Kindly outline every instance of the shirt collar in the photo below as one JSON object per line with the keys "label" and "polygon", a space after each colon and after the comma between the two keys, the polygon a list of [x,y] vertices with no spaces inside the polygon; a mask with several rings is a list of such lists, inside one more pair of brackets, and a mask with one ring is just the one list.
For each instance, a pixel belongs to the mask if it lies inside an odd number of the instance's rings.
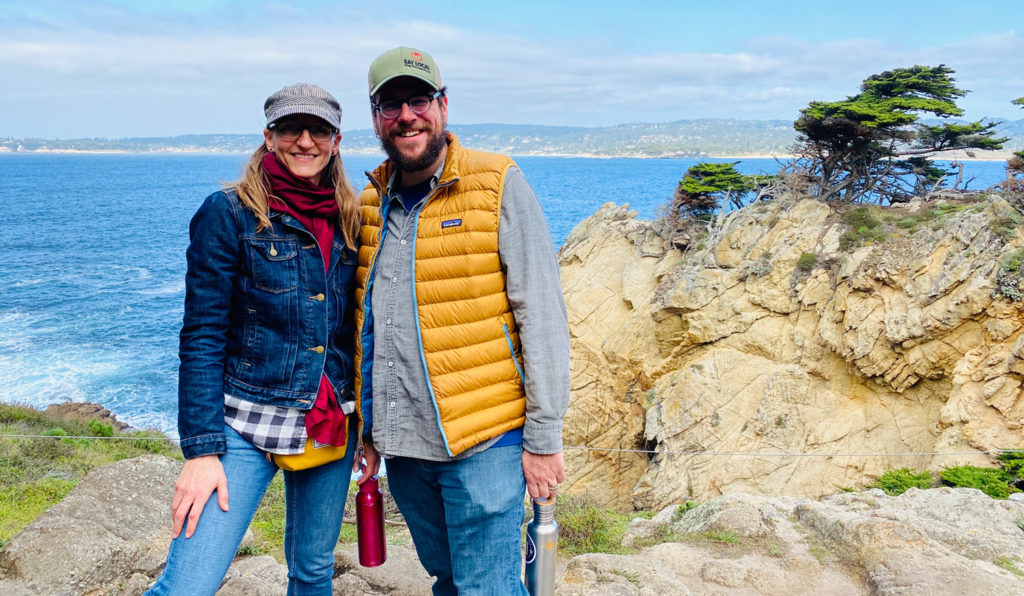
{"label": "shirt collar", "polygon": [[[386,193],[390,200],[394,200],[394,191],[398,174],[397,168],[395,168],[390,177],[387,184]],[[431,177],[430,182],[431,191],[436,186],[443,172],[446,160],[445,158],[439,165]]]}

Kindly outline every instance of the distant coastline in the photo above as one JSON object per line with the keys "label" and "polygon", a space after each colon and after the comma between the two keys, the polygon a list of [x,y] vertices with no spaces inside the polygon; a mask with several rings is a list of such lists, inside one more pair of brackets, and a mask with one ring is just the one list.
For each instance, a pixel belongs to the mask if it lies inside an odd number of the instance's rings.
{"label": "distant coastline", "polygon": [[[248,155],[252,151],[236,149],[196,148],[181,149],[171,148],[142,151],[122,149],[55,149],[49,148],[25,150],[11,150],[0,146],[0,156],[7,155],[41,154],[56,155],[64,154],[73,155],[173,155],[177,154],[198,155]],[[797,158],[792,154],[769,154],[765,153],[720,155],[716,154],[702,154],[697,156],[674,154],[655,155],[647,154],[609,154],[577,153],[505,152],[515,157],[521,156],[538,157],[598,159],[735,159],[769,159],[788,160]],[[972,156],[952,153],[939,155],[929,158],[942,161],[966,161],[995,162],[1006,161],[1014,153],[1009,151],[998,151]],[[363,150],[344,150],[341,155],[380,155],[383,160],[384,156],[379,150]]]}
{"label": "distant coastline", "polygon": [[[593,158],[683,159],[791,159],[797,137],[791,120],[696,119],[665,123],[637,123],[606,127],[569,127],[516,124],[495,124],[449,125],[465,146],[517,156]],[[160,137],[52,139],[0,137],[0,155],[32,153],[59,154],[248,154],[263,141],[263,135],[258,134],[194,134]],[[965,160],[1004,161],[1015,151],[1024,150],[1024,119],[1000,122],[997,133],[1009,138],[1004,150],[996,152],[978,152],[973,158],[962,154],[954,157]],[[346,155],[382,155],[378,140],[371,129],[343,131],[342,149]],[[954,155],[945,154],[936,159],[953,159]]]}

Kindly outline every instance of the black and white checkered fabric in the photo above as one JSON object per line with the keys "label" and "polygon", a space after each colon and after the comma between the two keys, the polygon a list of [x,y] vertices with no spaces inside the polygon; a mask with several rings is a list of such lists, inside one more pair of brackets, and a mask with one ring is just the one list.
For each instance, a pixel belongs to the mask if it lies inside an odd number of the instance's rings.
{"label": "black and white checkered fabric", "polygon": [[307,436],[304,419],[305,413],[300,409],[259,404],[233,397],[225,393],[225,423],[259,449],[270,453],[281,454],[294,454],[303,453]]}

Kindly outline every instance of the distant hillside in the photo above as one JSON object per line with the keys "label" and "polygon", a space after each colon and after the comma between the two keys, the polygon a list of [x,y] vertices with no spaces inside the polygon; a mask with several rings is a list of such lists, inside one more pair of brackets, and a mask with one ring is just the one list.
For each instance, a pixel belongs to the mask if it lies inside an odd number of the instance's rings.
{"label": "distant hillside", "polygon": [[[606,127],[573,127],[495,124],[450,125],[466,146],[518,155],[568,155],[614,157],[692,157],[784,154],[790,152],[796,138],[791,120],[776,120],[699,119],[662,123],[637,123]],[[249,152],[263,140],[260,134],[199,134],[170,137],[141,137],[121,139],[18,139],[12,138],[0,139],[0,152],[66,151],[155,152]],[[371,129],[344,131],[343,151],[349,153],[376,153],[381,150]],[[1024,149],[1024,119],[1004,122],[998,127],[999,134],[1012,137],[1006,148],[1013,150]]]}

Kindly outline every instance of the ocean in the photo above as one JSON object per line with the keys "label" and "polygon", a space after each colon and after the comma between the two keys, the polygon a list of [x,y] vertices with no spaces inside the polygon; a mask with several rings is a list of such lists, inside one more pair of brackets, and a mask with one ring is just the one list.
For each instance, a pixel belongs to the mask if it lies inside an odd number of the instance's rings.
{"label": "ocean", "polygon": [[[248,156],[240,154],[0,154],[0,200],[9,213],[0,222],[4,256],[0,261],[0,401],[41,407],[68,400],[98,402],[135,428],[155,428],[176,437],[177,336],[181,323],[188,221],[203,199],[226,181],[235,180]],[[524,156],[515,158],[537,194],[547,217],[554,246],[560,246],[574,226],[608,202],[630,205],[642,219],[653,219],[689,166],[698,160],[674,159],[602,159]],[[984,188],[1004,177],[1003,162],[968,162],[968,175],[977,177],[971,188]],[[352,155],[343,157],[350,177],[358,188],[366,182],[363,173],[380,162],[380,155]],[[746,174],[777,172],[778,164],[772,159],[745,159],[736,167]]]}

